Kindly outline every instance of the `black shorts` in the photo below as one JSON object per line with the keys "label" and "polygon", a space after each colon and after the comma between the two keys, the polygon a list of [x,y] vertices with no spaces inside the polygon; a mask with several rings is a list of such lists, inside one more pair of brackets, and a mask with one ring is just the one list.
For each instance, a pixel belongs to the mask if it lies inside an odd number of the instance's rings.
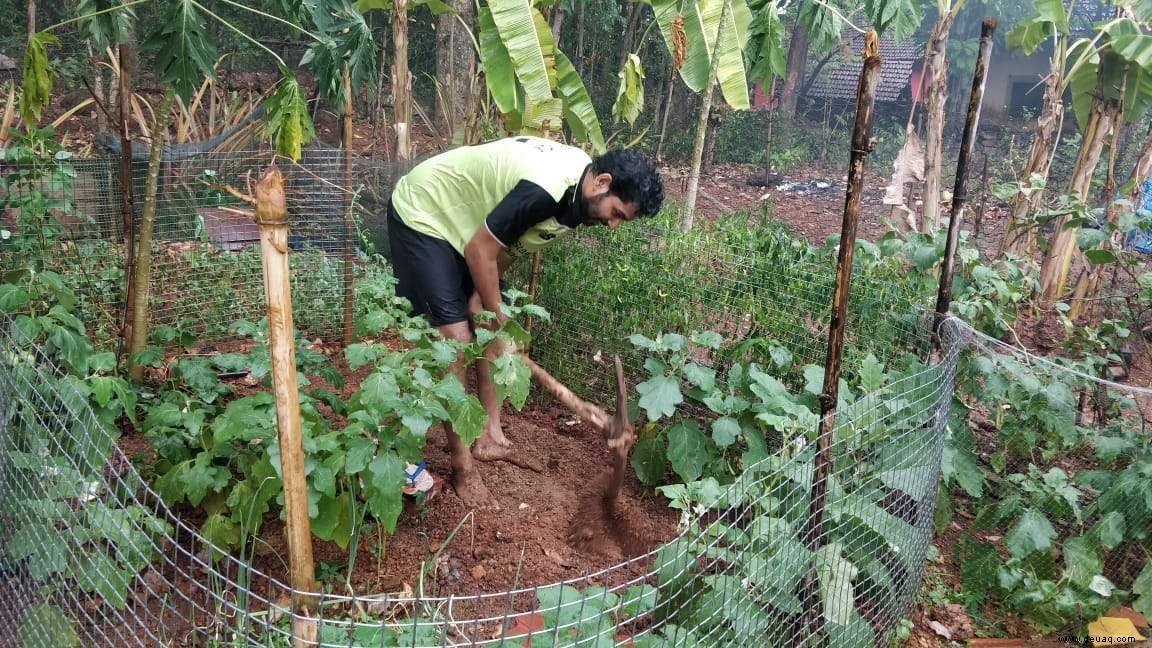
{"label": "black shorts", "polygon": [[474,285],[464,257],[446,241],[417,231],[403,223],[389,201],[388,212],[388,231],[391,263],[397,282],[396,294],[411,301],[414,314],[423,315],[432,326],[438,326],[470,321],[468,302],[474,291]]}

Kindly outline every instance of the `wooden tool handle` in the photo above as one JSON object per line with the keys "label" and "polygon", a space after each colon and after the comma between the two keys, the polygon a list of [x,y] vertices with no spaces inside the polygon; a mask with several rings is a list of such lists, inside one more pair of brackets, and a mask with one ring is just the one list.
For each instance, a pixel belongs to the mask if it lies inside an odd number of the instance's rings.
{"label": "wooden tool handle", "polygon": [[530,370],[533,377],[552,394],[562,404],[580,417],[588,421],[606,433],[610,431],[613,418],[603,409],[582,399],[573,392],[539,365],[525,355],[521,354],[521,359]]}

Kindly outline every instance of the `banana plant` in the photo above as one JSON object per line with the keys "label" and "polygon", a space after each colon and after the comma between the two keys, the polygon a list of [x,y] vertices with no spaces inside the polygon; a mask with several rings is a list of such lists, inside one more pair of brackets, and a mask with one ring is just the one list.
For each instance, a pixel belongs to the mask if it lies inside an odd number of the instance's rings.
{"label": "banana plant", "polygon": [[744,110],[750,108],[748,80],[746,70],[745,49],[749,41],[754,16],[746,0],[732,0],[725,26],[726,33],[735,35],[716,44],[716,35],[719,31],[723,5],[722,0],[643,0],[653,7],[657,23],[675,67],[686,86],[694,92],[701,92],[707,84],[713,55],[718,55],[717,80],[725,100],[733,109]]}
{"label": "banana plant", "polygon": [[528,0],[490,0],[477,11],[479,53],[487,87],[509,130],[513,132],[542,135],[558,131],[563,123],[567,123],[575,139],[589,143],[594,151],[601,152],[607,148],[601,125],[583,81],[568,57],[558,48],[550,28],[537,6]]}
{"label": "banana plant", "polygon": [[[1106,139],[1119,128],[1122,122],[1140,118],[1152,103],[1152,35],[1148,35],[1149,23],[1139,21],[1131,6],[1120,9],[1124,14],[1099,26],[1093,37],[1081,39],[1070,45],[1065,83],[1072,90],[1074,111],[1083,135],[1083,142],[1067,191],[1083,200],[1088,196],[1092,177],[1101,155]],[[1081,228],[1065,217],[1057,220],[1055,236],[1045,255],[1040,275],[1040,303],[1043,308],[1050,308],[1064,292],[1073,262],[1077,257],[1077,236]],[[1080,301],[1087,296],[1087,283],[1081,283],[1075,295]]]}

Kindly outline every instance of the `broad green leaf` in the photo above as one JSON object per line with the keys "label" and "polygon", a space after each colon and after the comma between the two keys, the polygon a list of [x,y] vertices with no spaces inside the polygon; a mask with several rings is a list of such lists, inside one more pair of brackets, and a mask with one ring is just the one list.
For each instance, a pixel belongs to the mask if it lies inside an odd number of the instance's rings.
{"label": "broad green leaf", "polygon": [[718,447],[722,449],[726,448],[736,441],[739,437],[741,432],[741,427],[738,421],[731,417],[721,417],[712,422],[712,436]]}
{"label": "broad green leaf", "polygon": [[490,0],[489,5],[492,20],[513,65],[515,72],[528,99],[538,103],[552,99],[552,84],[537,30],[535,12],[529,0]]}
{"label": "broad green leaf", "polygon": [[[670,55],[675,56],[677,39],[683,38],[685,45],[684,59],[679,68],[680,75],[686,86],[694,92],[702,91],[707,82],[709,71],[709,50],[704,41],[703,29],[695,1],[667,0],[652,0],[651,2],[660,31]],[[715,39],[715,30],[710,37]],[[680,13],[682,6],[684,14]],[[678,23],[679,18],[683,23]]]}
{"label": "broad green leaf", "polygon": [[25,613],[17,631],[20,648],[75,648],[80,646],[80,640],[71,620],[62,609],[50,604],[42,604],[31,608]]}
{"label": "broad green leaf", "polygon": [[826,52],[837,46],[839,42],[842,25],[842,21],[839,15],[823,3],[806,2],[800,7],[797,20],[808,35],[813,48],[817,51]]}
{"label": "broad green leaf", "polygon": [[451,422],[454,432],[459,436],[462,443],[466,446],[471,446],[473,442],[481,436],[488,419],[483,406],[475,395],[470,395],[451,409]]}
{"label": "broad green leaf", "polygon": [[[748,36],[747,21],[742,24],[737,23],[743,12],[750,18],[745,0],[728,0],[731,4],[731,10],[722,31],[720,24],[724,0],[703,0],[700,4],[700,14],[705,44],[709,53],[709,58],[718,54],[712,50],[719,42],[719,66],[717,70],[717,79],[726,102],[735,110],[746,110],[750,108],[748,87],[743,52]],[[722,34],[721,38],[717,42],[717,34]]]}
{"label": "broad green leaf", "polygon": [[1049,550],[1053,545],[1053,541],[1057,535],[1055,530],[1047,518],[1037,510],[1028,508],[1005,537],[1005,543],[1013,557],[1024,558],[1034,553]]}
{"label": "broad green leaf", "polygon": [[880,35],[895,42],[901,41],[915,32],[919,27],[923,19],[923,4],[914,0],[865,0],[864,8],[866,15],[870,17]]}
{"label": "broad green leaf", "polygon": [[1097,80],[1097,73],[1100,62],[1100,56],[1094,48],[1088,47],[1085,42],[1083,47],[1070,47],[1068,57],[1068,73],[1067,82],[1071,94],[1075,119],[1082,133],[1086,126],[1090,113]]}
{"label": "broad green leaf", "polygon": [[714,369],[701,366],[695,363],[690,362],[685,364],[682,371],[685,379],[705,392],[711,392],[716,386],[716,373]]}
{"label": "broad green leaf", "polygon": [[1069,31],[1069,25],[1068,20],[1062,0],[1036,0],[1034,4],[1039,18],[1044,21],[1052,23],[1060,33],[1065,33]]}
{"label": "broad green leaf", "polygon": [[750,73],[751,78],[765,87],[770,86],[773,77],[783,78],[786,73],[785,51],[783,47],[784,26],[777,14],[775,3],[771,3],[758,11],[751,29],[753,39],[749,49],[756,54],[751,56],[752,66]]}
{"label": "broad green leaf", "polygon": [[1006,34],[1005,41],[1008,49],[1021,51],[1027,55],[1033,54],[1040,45],[1052,35],[1053,29],[1052,24],[1037,17],[1033,17],[1019,22]]}
{"label": "broad green leaf", "polygon": [[641,438],[632,449],[631,463],[639,480],[646,485],[653,485],[661,482],[665,476],[666,458],[666,448],[662,437],[658,436]]}
{"label": "broad green leaf", "polygon": [[514,67],[509,53],[493,20],[492,14],[488,7],[481,7],[477,14],[477,22],[479,29],[480,56],[485,75],[486,84],[497,106],[502,113],[510,113],[522,110],[523,106],[520,102]]}
{"label": "broad green leaf", "polygon": [[1103,562],[1094,541],[1090,538],[1085,536],[1077,536],[1064,541],[1062,548],[1062,555],[1064,562],[1065,568],[1062,576],[1078,586],[1087,588],[1095,576],[1101,573],[1103,566]]}
{"label": "broad green leaf", "polygon": [[961,540],[968,544],[965,557],[960,561],[962,582],[965,591],[970,592],[982,599],[986,593],[994,588],[997,582],[997,570],[1002,562],[994,547],[987,544],[977,542],[969,537]]}
{"label": "broad green leaf", "polygon": [[1110,250],[1097,249],[1084,252],[1084,255],[1092,264],[1099,265],[1107,264],[1116,262],[1118,258],[1115,253]]}
{"label": "broad green leaf", "polygon": [[1117,511],[1111,511],[1099,520],[1094,526],[1092,530],[1092,534],[1101,545],[1109,549],[1115,549],[1123,541],[1126,525],[1126,521],[1124,515]]}
{"label": "broad green leaf", "polygon": [[695,344],[713,350],[718,350],[723,343],[723,337],[718,333],[710,331],[695,333],[691,335],[691,341]]}
{"label": "broad green leaf", "polygon": [[215,78],[214,65],[218,57],[217,53],[194,0],[174,0],[174,8],[165,20],[158,21],[156,30],[141,45],[142,50],[156,52],[156,63],[159,80],[171,89],[187,104],[196,91],[200,77]]}
{"label": "broad green leaf", "polygon": [[220,548],[227,550],[237,547],[240,543],[241,529],[233,520],[219,513],[209,516],[201,527],[200,532],[208,541]]}
{"label": "broad green leaf", "polygon": [[[563,101],[565,118],[575,140],[591,143],[594,152],[603,153],[607,147],[598,117],[586,88],[575,67],[564,53],[556,49],[557,90]],[[526,312],[532,306],[525,306]]]}
{"label": "broad green leaf", "polygon": [[678,424],[668,431],[668,445],[667,455],[676,473],[687,483],[695,481],[699,478],[708,459],[706,440],[699,427],[694,421],[686,421]]}
{"label": "broad green leaf", "polygon": [[645,410],[650,421],[656,421],[664,417],[669,417],[676,413],[676,406],[683,402],[683,397],[678,382],[674,379],[667,376],[655,376],[649,380],[637,385],[637,392],[641,394],[639,406]]}
{"label": "broad green leaf", "polygon": [[945,445],[941,464],[943,476],[958,483],[969,496],[976,498],[982,497],[985,478],[983,471],[974,452],[968,448],[959,447],[950,443]]}
{"label": "broad green leaf", "polygon": [[1133,583],[1131,590],[1133,594],[1137,597],[1133,605],[1134,608],[1147,616],[1152,616],[1152,560],[1144,565],[1144,567]]}
{"label": "broad green leaf", "polygon": [[644,103],[643,64],[637,55],[630,53],[626,59],[624,65],[618,74],[619,82],[616,98],[612,111],[614,119],[618,121],[626,121],[632,126],[643,110]]}
{"label": "broad green leaf", "polygon": [[1079,229],[1076,236],[1077,247],[1082,251],[1090,250],[1096,247],[1109,238],[1108,233],[1100,229],[1087,227]]}
{"label": "broad green leaf", "polygon": [[282,69],[282,78],[267,103],[267,133],[274,140],[277,153],[295,161],[299,160],[302,147],[314,137],[314,128],[308,108],[307,100],[294,75],[286,69]]}
{"label": "broad green leaf", "polygon": [[1109,43],[1111,50],[1124,60],[1132,64],[1148,70],[1152,70],[1152,36],[1143,33],[1141,26],[1129,19],[1121,19],[1110,22],[1105,30],[1109,37]]}
{"label": "broad green leaf", "polygon": [[860,370],[860,387],[864,392],[869,393],[876,391],[882,386],[886,378],[883,364],[870,352],[862,362]]}
{"label": "broad green leaf", "polygon": [[51,91],[51,74],[49,69],[46,49],[47,45],[58,45],[59,41],[52,33],[40,32],[29,37],[25,48],[23,68],[22,92],[20,96],[20,113],[27,125],[32,126],[38,123],[42,110],[49,105]]}
{"label": "broad green leaf", "polygon": [[852,582],[859,570],[842,555],[844,548],[839,542],[832,542],[820,548],[815,559],[825,619],[831,623],[843,626],[851,623],[855,612],[854,593]]}
{"label": "broad green leaf", "polygon": [[549,98],[541,102],[537,102],[529,98],[526,103],[522,118],[521,132],[526,134],[543,135],[547,133],[559,132],[562,128],[562,123],[564,107],[562,99],[556,98]]}
{"label": "broad green leaf", "polygon": [[394,533],[397,520],[402,509],[402,488],[405,482],[404,463],[394,452],[381,452],[369,465],[366,472],[365,489],[365,497],[370,511],[378,520],[388,533]]}
{"label": "broad green leaf", "polygon": [[84,19],[79,22],[87,34],[94,50],[101,51],[126,41],[131,28],[132,20],[135,16],[132,7],[119,0],[77,0],[74,13]]}

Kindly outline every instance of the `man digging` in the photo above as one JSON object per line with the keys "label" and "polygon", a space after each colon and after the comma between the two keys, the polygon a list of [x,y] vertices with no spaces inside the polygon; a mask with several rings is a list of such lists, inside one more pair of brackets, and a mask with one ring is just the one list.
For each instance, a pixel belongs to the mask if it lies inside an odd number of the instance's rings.
{"label": "man digging", "polygon": [[[468,343],[473,339],[474,315],[485,310],[496,314],[496,328],[503,323],[500,274],[509,266],[512,254],[538,251],[579,225],[602,225],[615,229],[623,222],[657,213],[663,201],[663,188],[653,162],[636,150],[614,150],[593,159],[579,149],[541,138],[520,136],[474,146],[460,147],[427,159],[397,182],[387,212],[392,267],[398,281],[397,292],[446,337]],[[473,458],[484,461],[502,460],[540,471],[539,465],[515,451],[501,429],[500,407],[490,373],[490,362],[499,352],[516,352],[493,344],[486,358],[476,364],[478,395],[488,416],[485,430],[469,452],[451,428],[445,425],[454,474],[452,483],[458,495],[471,509],[490,505],[492,497],[473,465]],[[463,366],[453,370],[466,386]]]}

